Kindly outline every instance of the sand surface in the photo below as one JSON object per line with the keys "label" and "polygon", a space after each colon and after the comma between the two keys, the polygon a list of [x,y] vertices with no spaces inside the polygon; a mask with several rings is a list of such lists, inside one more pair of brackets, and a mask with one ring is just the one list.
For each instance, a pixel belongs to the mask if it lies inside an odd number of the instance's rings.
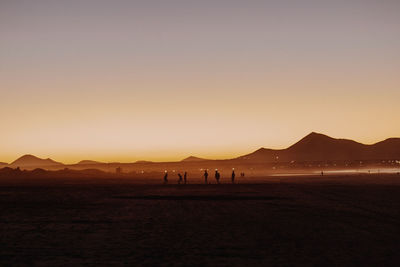
{"label": "sand surface", "polygon": [[400,175],[359,176],[247,178],[240,184],[204,185],[198,184],[180,185],[169,185],[147,184],[126,179],[100,180],[93,179],[71,180],[0,180],[0,266],[69,266],[73,265],[104,266],[118,265],[141,266],[266,266],[400,266]]}

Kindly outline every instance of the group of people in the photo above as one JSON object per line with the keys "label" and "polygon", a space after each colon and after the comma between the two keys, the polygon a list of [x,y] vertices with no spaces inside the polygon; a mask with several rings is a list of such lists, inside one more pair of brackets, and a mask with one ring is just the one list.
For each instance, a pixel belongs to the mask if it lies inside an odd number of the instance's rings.
{"label": "group of people", "polygon": [[[187,172],[184,172],[184,173],[183,177],[181,173],[178,173],[178,178],[179,176],[178,183],[178,184],[185,183],[183,184],[187,184]],[[164,184],[167,184],[168,182],[168,173],[169,172],[165,171],[164,180]]]}
{"label": "group of people", "polygon": [[[184,172],[184,173],[183,177],[181,173],[178,173],[178,184],[187,184],[187,172]],[[217,168],[215,171],[214,177],[216,181],[217,184],[220,184],[220,181],[221,175]],[[205,184],[209,184],[208,179],[209,175],[207,170],[205,170],[203,175]],[[235,171],[233,168],[231,176],[231,181],[233,185],[235,182],[235,178],[236,176]],[[168,184],[168,171],[165,171],[164,178],[164,184]],[[244,172],[241,172],[239,176],[244,177]]]}

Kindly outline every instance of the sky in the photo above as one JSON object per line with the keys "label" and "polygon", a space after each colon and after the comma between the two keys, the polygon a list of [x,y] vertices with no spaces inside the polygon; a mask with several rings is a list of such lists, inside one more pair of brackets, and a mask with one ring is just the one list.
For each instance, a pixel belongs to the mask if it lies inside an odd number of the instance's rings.
{"label": "sky", "polygon": [[115,0],[111,1],[97,0],[0,0],[0,161],[9,162],[26,153],[70,163],[85,159],[128,162],[139,160],[174,161],[192,155],[208,158],[230,158],[249,153],[261,147],[286,148],[312,131],[323,133],[337,138],[347,138],[369,144],[400,135],[400,1],[394,0],[348,0],[344,1],[304,0],[241,1],[235,0],[145,0],[141,1]]}

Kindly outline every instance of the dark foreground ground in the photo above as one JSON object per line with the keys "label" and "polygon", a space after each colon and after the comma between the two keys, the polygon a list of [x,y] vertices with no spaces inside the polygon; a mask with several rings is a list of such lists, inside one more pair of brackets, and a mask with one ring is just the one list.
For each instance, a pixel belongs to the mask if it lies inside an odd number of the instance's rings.
{"label": "dark foreground ground", "polygon": [[400,266],[400,177],[395,175],[377,176],[303,177],[260,178],[255,180],[258,184],[189,185],[181,186],[136,183],[130,180],[60,180],[56,181],[38,180],[0,180],[0,266],[69,266],[73,265],[106,266],[120,265],[139,266],[175,265],[190,266],[294,266]]}

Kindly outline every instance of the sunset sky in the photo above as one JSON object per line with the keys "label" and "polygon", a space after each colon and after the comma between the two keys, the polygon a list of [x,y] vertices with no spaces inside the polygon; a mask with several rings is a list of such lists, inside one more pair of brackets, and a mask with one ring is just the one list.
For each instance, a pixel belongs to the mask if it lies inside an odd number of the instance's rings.
{"label": "sunset sky", "polygon": [[347,138],[366,143],[373,143],[389,137],[400,137],[400,0],[331,0],[291,0],[201,0],[145,0],[141,1],[115,0],[46,0],[0,0],[0,161],[9,162],[27,153],[72,164],[82,159],[130,162],[138,160],[179,160],[190,155],[211,158],[228,158],[251,152],[261,147],[285,148],[312,131],[320,132],[338,138]]}

